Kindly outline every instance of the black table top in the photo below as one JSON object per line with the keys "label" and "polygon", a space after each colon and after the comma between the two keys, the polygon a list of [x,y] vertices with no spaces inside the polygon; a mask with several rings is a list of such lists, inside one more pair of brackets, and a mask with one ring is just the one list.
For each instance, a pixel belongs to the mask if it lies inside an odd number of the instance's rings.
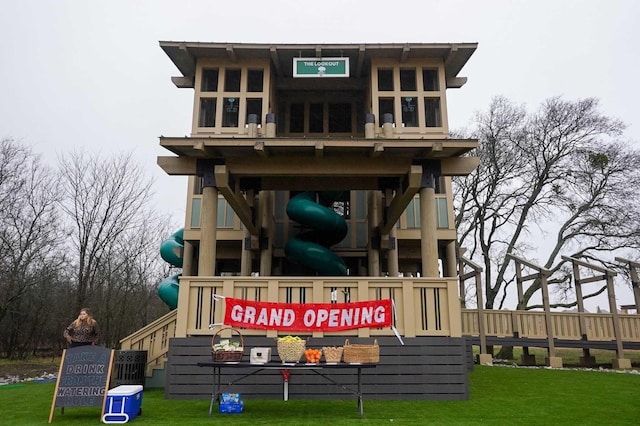
{"label": "black table top", "polygon": [[251,363],[247,361],[229,362],[217,362],[212,361],[208,362],[199,362],[196,364],[200,367],[216,367],[245,368],[249,367],[253,368],[274,369],[311,369],[334,368],[375,368],[377,364],[371,363],[328,363],[324,362],[318,363],[287,363],[279,362],[257,363]]}

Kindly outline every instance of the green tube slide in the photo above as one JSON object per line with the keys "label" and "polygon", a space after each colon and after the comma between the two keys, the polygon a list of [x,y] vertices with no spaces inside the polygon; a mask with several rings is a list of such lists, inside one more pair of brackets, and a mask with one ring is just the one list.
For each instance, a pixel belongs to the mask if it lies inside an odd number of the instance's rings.
{"label": "green tube slide", "polygon": [[344,239],[348,231],[347,224],[343,217],[328,206],[339,196],[340,192],[325,192],[319,193],[317,202],[315,192],[305,192],[292,197],[287,206],[287,214],[290,218],[308,229],[287,242],[285,246],[285,253],[290,260],[300,264],[326,276],[343,276],[348,274],[346,263],[328,248]]}
{"label": "green tube slide", "polygon": [[[182,228],[174,233],[168,238],[161,243],[160,250],[160,254],[162,259],[173,266],[181,268],[183,265],[183,254],[184,246],[183,235],[184,229]],[[181,274],[177,274],[166,278],[158,284],[157,289],[158,295],[163,302],[173,309],[177,307],[179,284],[179,278]]]}
{"label": "green tube slide", "polygon": [[179,287],[179,278],[181,274],[178,274],[168,277],[163,280],[158,284],[157,289],[158,295],[163,302],[172,310],[177,308]]}

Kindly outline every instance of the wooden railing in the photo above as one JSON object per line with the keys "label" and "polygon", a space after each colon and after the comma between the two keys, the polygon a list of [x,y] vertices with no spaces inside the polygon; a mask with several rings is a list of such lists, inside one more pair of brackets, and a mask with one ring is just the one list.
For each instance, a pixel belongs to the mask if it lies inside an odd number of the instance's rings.
{"label": "wooden railing", "polygon": [[[613,314],[603,313],[551,312],[553,338],[569,340],[579,340],[583,338],[580,326],[581,317],[585,325],[587,341],[616,341]],[[487,336],[504,337],[513,336],[517,333],[519,337],[532,338],[547,338],[547,332],[545,324],[544,312],[536,311],[509,311],[483,310],[485,321],[485,332]],[[640,315],[619,314],[621,326],[621,340],[627,342],[640,342]],[[478,310],[462,309],[462,335],[479,336]]]}
{"label": "wooden railing", "polygon": [[[176,337],[213,334],[209,324],[221,324],[224,316],[224,301],[213,296],[222,296],[257,301],[265,301],[289,303],[322,303],[393,299],[395,307],[395,326],[402,335],[408,337],[433,335],[461,337],[460,312],[456,278],[418,278],[326,277],[217,277],[181,277],[180,284]],[[364,337],[379,335],[393,335],[393,329],[361,329],[331,333],[333,335],[350,335]],[[266,335],[270,337],[277,335],[277,331],[243,330],[246,335]],[[321,337],[323,332],[315,332],[313,337]]]}
{"label": "wooden railing", "polygon": [[146,375],[151,376],[153,369],[162,369],[165,363],[169,345],[169,338],[175,337],[175,331],[177,311],[173,310],[165,315],[132,334],[120,340],[120,345],[122,350],[142,350],[147,351],[147,362]]}

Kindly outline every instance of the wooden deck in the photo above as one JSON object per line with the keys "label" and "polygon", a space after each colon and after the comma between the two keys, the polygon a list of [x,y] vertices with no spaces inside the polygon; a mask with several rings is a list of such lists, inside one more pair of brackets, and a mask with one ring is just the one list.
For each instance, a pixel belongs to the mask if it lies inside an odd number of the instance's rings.
{"label": "wooden deck", "polygon": [[[394,337],[377,337],[380,348],[380,361],[375,369],[362,371],[363,392],[366,400],[468,400],[468,371],[473,365],[465,339],[444,337],[418,337],[405,340],[404,346]],[[171,338],[168,360],[165,393],[166,399],[207,399],[211,397],[213,378],[211,369],[198,367],[196,363],[211,361],[210,338],[203,337]],[[296,373],[290,377],[289,392],[291,399],[347,399],[353,396],[347,391],[342,391],[334,385],[313,374]],[[252,376],[233,385],[230,390],[251,398],[270,399],[282,399],[283,382],[279,371]],[[245,347],[272,347],[272,360],[278,361],[275,340],[263,337],[245,337]],[[355,386],[355,376],[346,369],[342,375],[338,374],[335,379],[346,386]],[[344,345],[344,337],[323,337],[316,346]],[[222,383],[227,383],[249,372],[239,369],[223,375]],[[352,343],[371,343],[373,339],[358,339],[353,337],[348,340]],[[308,346],[314,348],[314,340],[310,339]]]}

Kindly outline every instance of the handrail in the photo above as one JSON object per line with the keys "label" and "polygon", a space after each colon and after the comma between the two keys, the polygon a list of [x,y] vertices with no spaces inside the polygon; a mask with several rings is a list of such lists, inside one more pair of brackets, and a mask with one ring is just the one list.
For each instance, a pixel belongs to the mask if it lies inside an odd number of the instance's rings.
{"label": "handrail", "polygon": [[[580,319],[582,318],[586,326],[586,341],[615,341],[616,339],[613,315],[609,313],[551,312],[554,338],[566,340],[579,340],[583,339],[580,327]],[[544,318],[544,312],[536,311],[484,310],[484,330],[487,336],[500,337],[508,337],[517,335],[523,338],[548,338]],[[628,314],[618,314],[621,324],[621,340],[625,342],[640,342],[640,315]],[[478,336],[480,332],[477,309],[462,309],[462,334],[468,336]]]}
{"label": "handrail", "polygon": [[166,360],[166,356],[169,346],[169,339],[175,336],[177,314],[177,310],[173,310],[139,330],[120,340],[120,345],[122,350],[143,350],[147,351],[147,360],[146,375],[150,376],[155,368],[163,368]]}

